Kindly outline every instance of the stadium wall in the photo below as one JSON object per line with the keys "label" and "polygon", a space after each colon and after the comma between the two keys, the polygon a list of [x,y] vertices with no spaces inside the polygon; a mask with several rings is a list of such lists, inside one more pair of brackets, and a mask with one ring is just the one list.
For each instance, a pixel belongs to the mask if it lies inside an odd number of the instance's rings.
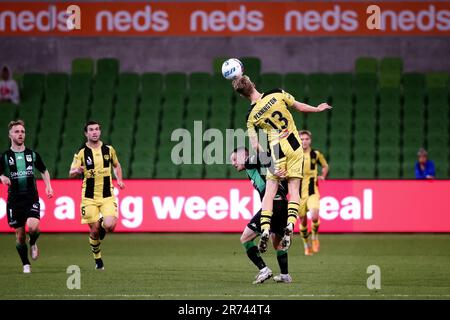
{"label": "stadium wall", "polygon": [[262,72],[293,72],[350,72],[354,70],[354,61],[361,56],[371,56],[379,58],[387,56],[403,56],[405,72],[450,71],[450,60],[447,55],[450,50],[450,43],[446,37],[389,37],[385,38],[359,37],[351,38],[317,37],[279,38],[270,37],[248,38],[188,38],[182,37],[160,38],[74,38],[2,37],[0,43],[0,62],[9,64],[15,72],[54,72],[58,71],[69,72],[72,59],[80,57],[91,57],[95,59],[106,57],[114,57],[120,59],[122,71],[139,72],[154,71],[161,72],[180,71],[188,73],[196,71],[212,72],[212,60],[218,56],[240,57],[245,56],[256,56],[262,58]]}

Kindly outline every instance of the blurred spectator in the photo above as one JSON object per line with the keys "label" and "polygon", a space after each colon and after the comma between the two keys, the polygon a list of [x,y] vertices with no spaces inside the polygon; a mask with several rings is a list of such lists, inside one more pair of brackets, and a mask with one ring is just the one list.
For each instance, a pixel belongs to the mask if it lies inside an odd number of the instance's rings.
{"label": "blurred spectator", "polygon": [[1,71],[0,88],[0,102],[11,102],[15,104],[19,104],[19,91],[18,86],[16,82],[12,77],[12,72],[8,66],[3,66]]}
{"label": "blurred spectator", "polygon": [[435,177],[435,166],[433,161],[432,160],[428,160],[428,154],[426,150],[422,148],[420,148],[417,155],[418,155],[418,160],[415,165],[415,171],[416,179],[434,179]]}

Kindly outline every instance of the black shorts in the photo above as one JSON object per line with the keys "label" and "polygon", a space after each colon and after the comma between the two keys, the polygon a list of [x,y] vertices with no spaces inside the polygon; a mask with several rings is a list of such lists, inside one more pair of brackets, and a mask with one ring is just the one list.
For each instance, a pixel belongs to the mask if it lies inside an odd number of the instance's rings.
{"label": "black shorts", "polygon": [[[283,237],[285,229],[287,225],[287,220],[288,202],[283,200],[275,200],[273,203],[273,214],[271,220],[271,225],[270,232],[275,234],[281,237]],[[261,232],[261,226],[260,222],[261,216],[261,208],[253,217],[247,225],[247,227],[259,235]]]}
{"label": "black shorts", "polygon": [[40,206],[39,199],[38,195],[21,195],[19,196],[9,196],[7,203],[7,217],[9,226],[16,229],[24,226],[28,218],[35,218],[40,219]]}

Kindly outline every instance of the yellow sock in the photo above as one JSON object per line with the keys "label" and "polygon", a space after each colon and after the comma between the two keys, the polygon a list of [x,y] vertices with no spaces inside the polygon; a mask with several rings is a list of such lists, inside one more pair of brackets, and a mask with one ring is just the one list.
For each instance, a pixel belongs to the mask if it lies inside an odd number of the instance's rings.
{"label": "yellow sock", "polygon": [[95,259],[100,259],[101,257],[101,253],[100,244],[101,244],[100,240],[96,240],[89,237],[90,247],[91,245],[91,250]]}
{"label": "yellow sock", "polygon": [[312,225],[312,236],[313,240],[316,240],[318,237],[318,232],[320,224],[320,219],[318,219],[315,223],[313,220]]}
{"label": "yellow sock", "polygon": [[297,220],[299,207],[299,203],[295,202],[289,202],[288,205],[288,214],[287,223],[292,223],[294,226]]}
{"label": "yellow sock", "polygon": [[269,230],[271,225],[271,218],[273,213],[272,211],[264,210],[261,213],[260,224],[261,222],[261,229],[262,231]]}
{"label": "yellow sock", "polygon": [[302,239],[304,243],[304,245],[308,245],[308,236],[309,238],[308,227],[306,226],[302,226],[304,225],[300,224],[300,232]]}

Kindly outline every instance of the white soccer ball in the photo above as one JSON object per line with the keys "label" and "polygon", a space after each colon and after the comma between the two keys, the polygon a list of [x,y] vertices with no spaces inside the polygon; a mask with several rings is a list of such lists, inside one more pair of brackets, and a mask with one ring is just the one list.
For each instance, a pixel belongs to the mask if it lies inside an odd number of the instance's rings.
{"label": "white soccer ball", "polygon": [[235,58],[233,58],[226,60],[222,65],[222,76],[228,80],[232,80],[242,76],[244,71],[244,67],[241,61]]}

